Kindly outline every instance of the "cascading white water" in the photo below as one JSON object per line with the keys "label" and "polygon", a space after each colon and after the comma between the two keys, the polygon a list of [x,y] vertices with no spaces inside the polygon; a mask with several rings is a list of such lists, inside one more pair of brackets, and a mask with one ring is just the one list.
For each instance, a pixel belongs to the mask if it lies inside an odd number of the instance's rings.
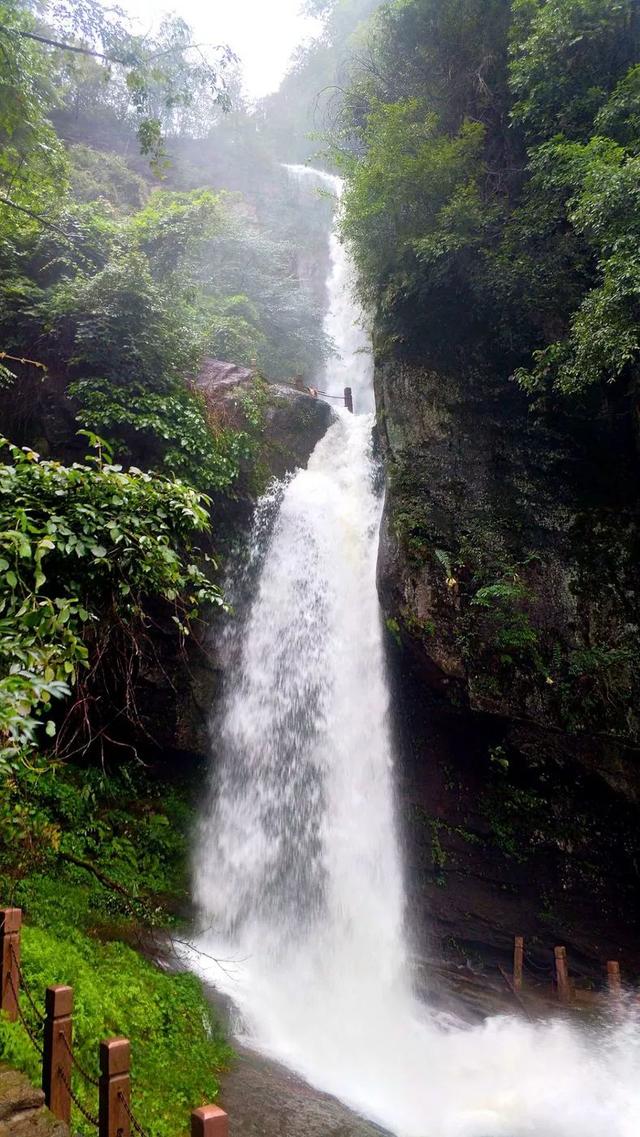
{"label": "cascading white water", "polygon": [[[562,1022],[534,1025],[503,1017],[473,1028],[451,1025],[424,1007],[412,993],[404,925],[404,892],[393,802],[392,757],[382,639],[375,584],[375,566],[381,505],[371,452],[371,416],[340,412],[308,462],[284,487],[249,612],[241,630],[237,661],[218,731],[220,758],[209,806],[203,817],[196,858],[196,897],[203,925],[196,966],[233,999],[240,1016],[239,1030],[252,1045],[287,1063],[313,1083],[405,1137],[637,1137],[640,1133],[640,1037],[634,1020],[583,1038]],[[333,235],[328,326],[343,359],[328,366],[325,386],[332,391],[351,384],[360,408],[371,406],[370,362],[351,292],[348,252]],[[292,169],[293,176],[337,185],[331,176]],[[205,962],[210,955],[225,960],[223,967]]]}
{"label": "cascading white water", "polygon": [[[370,414],[375,410],[372,381],[371,342],[366,330],[363,315],[354,297],[354,274],[347,246],[340,238],[338,226],[334,224],[329,237],[330,270],[327,282],[328,306],[324,321],[324,329],[329,339],[337,347],[337,355],[331,358],[326,368],[322,386],[331,395],[342,396],[345,387],[352,387],[355,413]],[[287,165],[290,175],[303,185],[328,189],[339,202],[342,194],[342,182],[340,178],[304,165]]]}

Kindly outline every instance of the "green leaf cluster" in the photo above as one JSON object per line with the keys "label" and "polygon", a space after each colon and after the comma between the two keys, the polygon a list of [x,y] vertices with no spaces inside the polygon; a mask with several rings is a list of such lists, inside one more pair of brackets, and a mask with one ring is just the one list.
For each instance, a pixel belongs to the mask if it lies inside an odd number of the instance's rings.
{"label": "green leaf cluster", "polygon": [[369,35],[369,57],[356,72],[348,96],[341,159],[347,178],[344,232],[354,245],[364,299],[376,310],[380,351],[414,352],[441,370],[462,365],[516,380],[529,395],[552,394],[575,399],[613,384],[621,395],[634,389],[640,364],[640,263],[637,252],[640,125],[640,16],[633,0],[504,0],[482,5],[475,0],[394,0],[373,17]]}
{"label": "green leaf cluster", "polygon": [[209,528],[207,501],[190,486],[132,469],[127,472],[98,458],[90,464],[62,465],[2,441],[4,463],[0,465],[0,556],[3,569],[0,586],[0,741],[4,758],[10,760],[35,741],[37,723],[48,713],[53,698],[63,696],[78,676],[78,669],[88,665],[88,646],[100,620],[119,619],[132,624],[141,619],[149,600],[160,600],[172,606],[175,625],[184,633],[203,604],[221,604],[221,592],[197,564],[196,536]]}

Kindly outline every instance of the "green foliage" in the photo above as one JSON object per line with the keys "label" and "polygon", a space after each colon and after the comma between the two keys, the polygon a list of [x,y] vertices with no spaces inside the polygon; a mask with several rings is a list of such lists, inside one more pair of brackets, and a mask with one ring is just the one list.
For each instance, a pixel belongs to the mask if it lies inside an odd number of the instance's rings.
{"label": "green foliage", "polygon": [[152,598],[166,601],[174,610],[173,619],[182,633],[204,603],[221,603],[220,592],[196,564],[195,535],[207,529],[209,521],[203,498],[192,488],[132,469],[128,472],[103,462],[101,450],[92,464],[67,467],[52,461],[44,461],[31,451],[18,449],[3,440],[5,464],[0,465],[0,563],[3,573],[0,591],[0,740],[4,756],[10,758],[33,741],[38,720],[47,712],[53,696],[62,696],[87,661],[93,626],[100,617],[134,623],[142,617],[145,604]]}
{"label": "green foliage", "polygon": [[483,174],[480,159],[485,131],[480,123],[464,122],[454,137],[443,136],[438,130],[437,117],[421,102],[412,98],[398,104],[372,103],[363,137],[367,150],[364,158],[346,162],[349,179],[345,200],[345,235],[353,242],[367,302],[376,299],[383,314],[408,305],[429,310],[443,337],[449,334],[450,310],[444,290],[454,283],[464,289],[469,262],[468,257],[494,219],[494,211],[483,208],[477,179]]}
{"label": "green foliage", "polygon": [[538,141],[560,133],[570,137],[579,136],[590,129],[594,119],[618,79],[634,62],[634,35],[638,33],[634,0],[556,0],[552,3],[535,0],[515,0],[512,39],[511,85],[515,100],[512,110],[514,120],[523,124],[529,138]]}
{"label": "green foliage", "polygon": [[168,785],[151,778],[140,764],[134,762],[118,766],[81,768],[71,763],[48,762],[44,764],[21,764],[4,779],[0,810],[0,865],[14,900],[48,928],[65,921],[67,926],[110,934],[113,928],[140,921],[146,925],[167,924],[171,907],[180,904],[185,891],[188,866],[188,829],[192,819],[188,798],[180,781]]}
{"label": "green foliage", "polygon": [[442,825],[438,819],[434,819],[429,822],[429,826],[431,835],[431,854],[432,866],[436,882],[441,887],[445,887],[446,881],[444,874],[444,870],[447,863],[447,856],[441,845],[439,834]]}
{"label": "green foliage", "polygon": [[[74,1040],[78,1058],[88,1071],[97,1072],[98,1043],[107,1036],[124,1035],[131,1039],[134,1081],[133,1105],[148,1133],[171,1137],[187,1129],[189,1110],[216,1098],[218,1073],[231,1056],[196,978],[159,970],[118,938],[139,942],[142,929],[148,939],[150,926],[159,925],[165,949],[176,921],[169,911],[183,904],[188,870],[188,833],[193,818],[187,787],[178,780],[169,785],[156,781],[137,763],[107,769],[48,763],[39,770],[31,764],[18,766],[3,782],[0,797],[0,869],[8,902],[21,906],[28,922],[23,934],[22,967],[39,1003],[46,986],[57,981],[74,985]],[[38,1059],[21,1025],[0,1020],[0,1056],[39,1082]],[[74,1088],[86,1109],[96,1113],[96,1091],[74,1076]],[[74,1110],[73,1131],[90,1134],[80,1114]],[[182,1056],[181,1070],[174,1069],[176,1053]],[[31,1018],[29,1004],[23,999],[24,1012]]]}
{"label": "green foliage", "polygon": [[115,247],[109,261],[98,271],[79,272],[72,280],[63,280],[52,290],[48,315],[54,336],[70,353],[70,361],[77,373],[105,376],[115,382],[145,385],[165,391],[170,380],[197,366],[203,347],[199,326],[185,297],[178,292],[171,303],[168,291],[154,281],[146,257],[136,250]]}
{"label": "green foliage", "polygon": [[536,667],[540,665],[537,649],[539,642],[539,632],[532,626],[527,608],[529,593],[518,573],[514,570],[503,578],[477,588],[470,601],[470,607],[483,610],[485,616],[477,622],[472,635],[480,640],[483,650],[495,652],[501,665],[524,664],[533,662]]}
{"label": "green foliage", "polygon": [[306,6],[311,14],[322,19],[322,26],[317,37],[298,47],[292,57],[291,65],[278,90],[264,99],[261,105],[261,135],[272,153],[282,161],[293,162],[315,161],[322,140],[320,132],[339,115],[345,84],[345,77],[351,71],[351,58],[360,49],[367,18],[381,5],[381,0],[308,0]]}
{"label": "green foliage", "polygon": [[554,659],[555,685],[563,724],[570,732],[581,733],[588,729],[601,732],[605,727],[612,736],[636,735],[638,727],[634,694],[638,681],[638,662],[634,636],[628,636],[616,644],[599,644],[575,649],[564,655],[558,652]]}
{"label": "green foliage", "polygon": [[596,136],[588,144],[553,142],[539,148],[534,160],[540,187],[566,195],[568,221],[587,243],[597,267],[597,282],[585,294],[571,319],[567,337],[534,353],[534,368],[517,370],[516,376],[523,387],[530,391],[542,390],[550,383],[565,394],[574,394],[595,383],[611,383],[631,373],[640,358],[640,256],[639,252],[640,158],[627,155],[619,143]]}
{"label": "green foliage", "polygon": [[599,110],[595,120],[596,133],[612,138],[628,148],[633,154],[637,153],[640,142],[640,65],[634,65],[617,85],[606,104]]}
{"label": "green foliage", "polygon": [[480,807],[490,825],[493,838],[500,849],[509,857],[520,863],[526,862],[531,856],[533,849],[544,842],[549,831],[554,832],[549,798],[535,790],[517,786],[506,780],[506,772],[504,768],[500,770],[500,781],[497,787],[491,787],[482,795]]}
{"label": "green foliage", "polygon": [[487,5],[471,0],[398,0],[383,7],[370,28],[369,59],[355,75],[347,101],[345,233],[353,242],[365,300],[377,309],[380,351],[415,352],[440,368],[490,369],[535,396],[553,390],[568,398],[611,383],[630,391],[638,376],[638,157],[640,20],[633,0],[505,0]]}
{"label": "green foliage", "polygon": [[251,454],[251,441],[247,433],[208,424],[205,400],[195,392],[178,388],[174,394],[140,394],[117,387],[107,380],[94,379],[81,381],[70,386],[70,393],[82,404],[78,419],[82,424],[111,438],[120,439],[119,450],[128,449],[135,451],[136,447],[122,442],[122,431],[148,434],[151,439],[165,444],[161,461],[164,470],[198,488],[209,493],[228,489],[239,477],[241,460]]}
{"label": "green foliage", "polygon": [[[68,463],[34,460],[17,448],[1,468],[4,577],[1,590],[0,737],[8,761],[38,742],[62,751],[84,749],[97,732],[102,747],[105,715],[122,725],[116,745],[128,746],[125,728],[136,720],[136,681],[153,651],[153,633],[174,631],[178,648],[202,602],[220,602],[219,592],[201,570],[193,535],[204,527],[206,502],[191,487],[220,495],[235,495],[240,476],[250,485],[264,412],[259,393],[239,410],[247,422],[235,430],[207,406],[191,381],[206,354],[256,366],[279,378],[315,367],[327,348],[317,309],[300,280],[286,224],[268,237],[252,203],[202,187],[151,191],[130,132],[135,125],[143,151],[158,161],[165,132],[198,129],[200,139],[228,101],[220,83],[229,56],[190,53],[190,31],[181,19],[169,18],[155,37],[134,37],[119,12],[91,0],[52,5],[45,24],[20,0],[6,0],[0,7],[0,47],[3,53],[0,119],[0,198],[10,190],[12,204],[0,207],[0,386],[15,386],[15,435]],[[69,465],[79,448],[68,430],[68,394],[73,397],[81,426],[109,437],[113,454],[135,466],[128,475],[113,462]],[[69,711],[85,725],[68,728],[61,702],[74,690]],[[35,397],[29,407],[21,385],[25,373]],[[185,484],[142,473],[137,467],[155,469]],[[45,375],[41,390],[32,379],[32,363]],[[86,142],[107,142],[115,152],[104,154]],[[72,143],[66,155],[53,121]],[[51,39],[72,44],[74,52],[57,49]]]}
{"label": "green foliage", "polygon": [[[113,82],[125,96],[125,109],[135,115],[140,150],[158,168],[165,156],[163,134],[181,110],[191,108],[203,93],[225,108],[229,106],[224,72],[236,59],[228,48],[205,49],[203,45],[194,45],[191,27],[177,15],[165,17],[156,34],[134,35],[121,9],[105,6],[98,0],[68,1],[48,6],[46,17],[52,23],[37,26],[36,40],[60,54],[57,60],[63,75],[69,64],[63,50],[66,44],[88,57],[99,67],[103,83]],[[21,26],[12,33],[19,43],[28,31]],[[29,5],[14,1],[15,9],[24,10]]]}
{"label": "green foliage", "polygon": [[70,147],[68,151],[70,188],[74,199],[80,203],[87,204],[104,198],[118,208],[129,210],[139,209],[143,206],[149,194],[149,186],[142,177],[130,169],[123,158],[115,154],[100,152],[86,145],[79,143]]}
{"label": "green foliage", "polygon": [[398,647],[402,646],[400,626],[398,620],[392,617],[388,617],[385,621],[386,628],[392,636]]}
{"label": "green foliage", "polygon": [[[216,1075],[231,1057],[197,979],[189,974],[173,974],[160,971],[123,943],[100,944],[60,921],[47,929],[26,925],[22,935],[22,965],[27,982],[37,997],[50,984],[65,983],[74,987],[74,1050],[82,1066],[97,1077],[98,1043],[106,1037],[127,1036],[132,1044],[132,1107],[152,1137],[170,1137],[187,1130],[190,1110],[216,1098],[218,1088]],[[8,1023],[0,1018],[0,1050],[4,1060],[28,1074],[36,1084],[39,1079],[39,1057],[27,1039],[21,1023]],[[78,1077],[74,1089],[86,1110],[97,1114],[97,1091]],[[73,1123],[75,1133],[92,1134],[93,1130],[75,1109]],[[52,901],[57,896],[52,882]]]}
{"label": "green foliage", "polygon": [[24,38],[21,33],[33,29],[34,21],[26,6],[17,0],[3,0],[0,4],[0,52],[2,60],[0,71],[0,226],[2,231],[11,233],[34,229],[34,221],[22,209],[41,213],[54,206],[56,197],[66,187],[66,166],[63,148],[49,120],[49,109],[54,98],[51,73],[45,53],[38,45]]}

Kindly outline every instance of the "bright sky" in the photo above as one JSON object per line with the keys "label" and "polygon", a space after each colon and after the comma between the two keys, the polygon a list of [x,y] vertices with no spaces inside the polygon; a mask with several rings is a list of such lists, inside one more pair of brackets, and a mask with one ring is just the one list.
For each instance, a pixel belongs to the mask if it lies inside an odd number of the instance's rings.
{"label": "bright sky", "polygon": [[240,56],[246,92],[250,98],[257,98],[274,90],[279,86],[294,48],[318,30],[319,22],[301,14],[302,0],[181,0],[123,0],[123,6],[133,15],[141,20],[145,28],[154,24],[167,12],[178,12],[194,29],[198,40],[211,44],[226,43]]}

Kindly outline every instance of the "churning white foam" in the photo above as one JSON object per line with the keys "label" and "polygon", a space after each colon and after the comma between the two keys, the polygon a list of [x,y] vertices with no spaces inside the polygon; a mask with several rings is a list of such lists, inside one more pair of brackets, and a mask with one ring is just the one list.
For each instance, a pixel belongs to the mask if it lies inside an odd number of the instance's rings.
{"label": "churning white foam", "polygon": [[[222,968],[200,956],[194,964],[235,1001],[243,1038],[403,1137],[640,1137],[640,1031],[635,1020],[580,1034],[562,1021],[534,1025],[511,1018],[495,1018],[471,1028],[445,1021],[418,1001],[412,992],[405,929],[403,875],[394,815],[392,749],[388,719],[388,694],[375,577],[381,502],[371,450],[372,417],[341,411],[303,470],[285,484],[266,548],[262,516],[256,535],[255,558],[263,557],[252,602],[237,631],[237,655],[216,733],[219,753],[209,806],[203,812],[195,863],[195,894],[201,917],[200,948],[226,961]],[[327,374],[328,389],[340,389],[346,374],[359,377],[350,384],[371,401],[370,359],[352,344],[363,328],[351,294],[348,253],[335,236],[329,282],[332,329],[347,372]]]}

